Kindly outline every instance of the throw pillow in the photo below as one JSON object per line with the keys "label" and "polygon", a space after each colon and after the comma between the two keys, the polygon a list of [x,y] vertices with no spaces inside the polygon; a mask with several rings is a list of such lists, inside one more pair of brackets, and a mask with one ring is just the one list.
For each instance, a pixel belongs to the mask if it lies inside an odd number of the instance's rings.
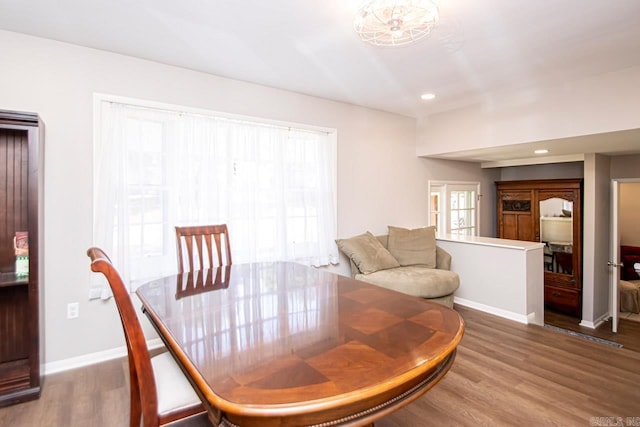
{"label": "throw pillow", "polygon": [[336,243],[341,251],[350,258],[363,274],[369,274],[381,270],[398,267],[400,266],[397,260],[391,254],[377,239],[374,235],[367,231],[366,233],[346,239],[337,239]]}
{"label": "throw pillow", "polygon": [[622,255],[621,260],[623,265],[623,269],[622,273],[621,278],[625,280],[636,280],[640,279],[640,275],[635,271],[634,264],[636,263],[640,263],[640,255]]}
{"label": "throw pillow", "polygon": [[398,227],[389,226],[388,249],[391,254],[397,259],[401,266],[417,265],[432,268],[436,268],[436,248],[435,227],[433,226],[415,229],[412,230]]}

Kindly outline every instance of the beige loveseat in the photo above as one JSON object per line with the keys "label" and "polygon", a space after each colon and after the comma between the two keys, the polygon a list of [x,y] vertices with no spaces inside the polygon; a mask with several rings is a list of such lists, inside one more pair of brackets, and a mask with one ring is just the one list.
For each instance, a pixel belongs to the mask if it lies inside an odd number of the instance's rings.
{"label": "beige loveseat", "polygon": [[[451,262],[451,255],[435,244],[435,230],[426,230],[432,228],[409,230],[396,227],[389,227],[393,247],[389,249],[390,235],[373,236],[370,232],[347,239],[338,239],[336,242],[341,251],[349,258],[351,265],[351,275],[356,279],[411,295],[427,299],[449,307],[453,307],[454,293],[459,287],[459,276],[450,270]],[[424,243],[425,235],[428,240]]]}
{"label": "beige loveseat", "polygon": [[619,280],[619,311],[621,312],[640,313],[640,280]]}

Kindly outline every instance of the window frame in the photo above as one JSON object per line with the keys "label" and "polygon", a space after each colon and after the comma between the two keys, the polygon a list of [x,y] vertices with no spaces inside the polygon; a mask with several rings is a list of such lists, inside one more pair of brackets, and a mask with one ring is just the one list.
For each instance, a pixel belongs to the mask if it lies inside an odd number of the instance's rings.
{"label": "window frame", "polygon": [[[460,181],[428,180],[429,211],[426,223],[430,226],[436,226],[437,236],[443,236],[453,234],[451,228],[451,195],[452,191],[475,191],[474,209],[474,226],[464,228],[473,230],[472,236],[478,236],[479,234],[481,207],[480,201],[481,197],[481,186],[479,181]],[[434,196],[438,198],[439,202],[436,210],[434,210],[433,201]],[[434,217],[436,222],[434,224]]]}

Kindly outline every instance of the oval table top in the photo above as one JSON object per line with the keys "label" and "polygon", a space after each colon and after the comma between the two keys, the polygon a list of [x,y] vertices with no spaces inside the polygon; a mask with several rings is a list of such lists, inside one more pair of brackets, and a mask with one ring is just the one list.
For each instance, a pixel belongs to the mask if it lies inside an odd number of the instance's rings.
{"label": "oval table top", "polygon": [[464,329],[462,318],[453,310],[438,304],[325,271],[290,262],[242,264],[166,277],[141,286],[137,293],[151,322],[192,381],[209,410],[211,420],[222,425],[331,425],[368,423],[418,397],[434,385],[450,368]]}

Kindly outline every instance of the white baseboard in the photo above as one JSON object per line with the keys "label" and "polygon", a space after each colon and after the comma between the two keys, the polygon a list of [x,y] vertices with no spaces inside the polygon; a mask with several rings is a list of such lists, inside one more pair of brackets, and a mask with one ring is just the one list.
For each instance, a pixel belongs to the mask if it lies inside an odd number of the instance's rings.
{"label": "white baseboard", "polygon": [[588,328],[595,329],[604,323],[608,320],[610,316],[609,313],[605,313],[593,322],[589,321],[581,320],[580,324],[578,325],[586,327]]}
{"label": "white baseboard", "polygon": [[[122,346],[111,349],[70,358],[58,361],[45,363],[44,368],[44,376],[69,370],[91,365],[119,358],[127,356],[127,351],[126,346]],[[154,349],[164,345],[160,338],[156,338],[146,342],[149,349]]]}
{"label": "white baseboard", "polygon": [[542,326],[544,325],[544,318],[543,320],[544,314],[544,312],[542,316],[538,316],[536,312],[532,312],[527,315],[527,324],[532,324]]}
{"label": "white baseboard", "polygon": [[529,324],[528,317],[530,316],[519,314],[505,310],[490,306],[462,298],[454,297],[454,302],[457,304],[474,309],[491,314],[521,323],[525,324]]}

